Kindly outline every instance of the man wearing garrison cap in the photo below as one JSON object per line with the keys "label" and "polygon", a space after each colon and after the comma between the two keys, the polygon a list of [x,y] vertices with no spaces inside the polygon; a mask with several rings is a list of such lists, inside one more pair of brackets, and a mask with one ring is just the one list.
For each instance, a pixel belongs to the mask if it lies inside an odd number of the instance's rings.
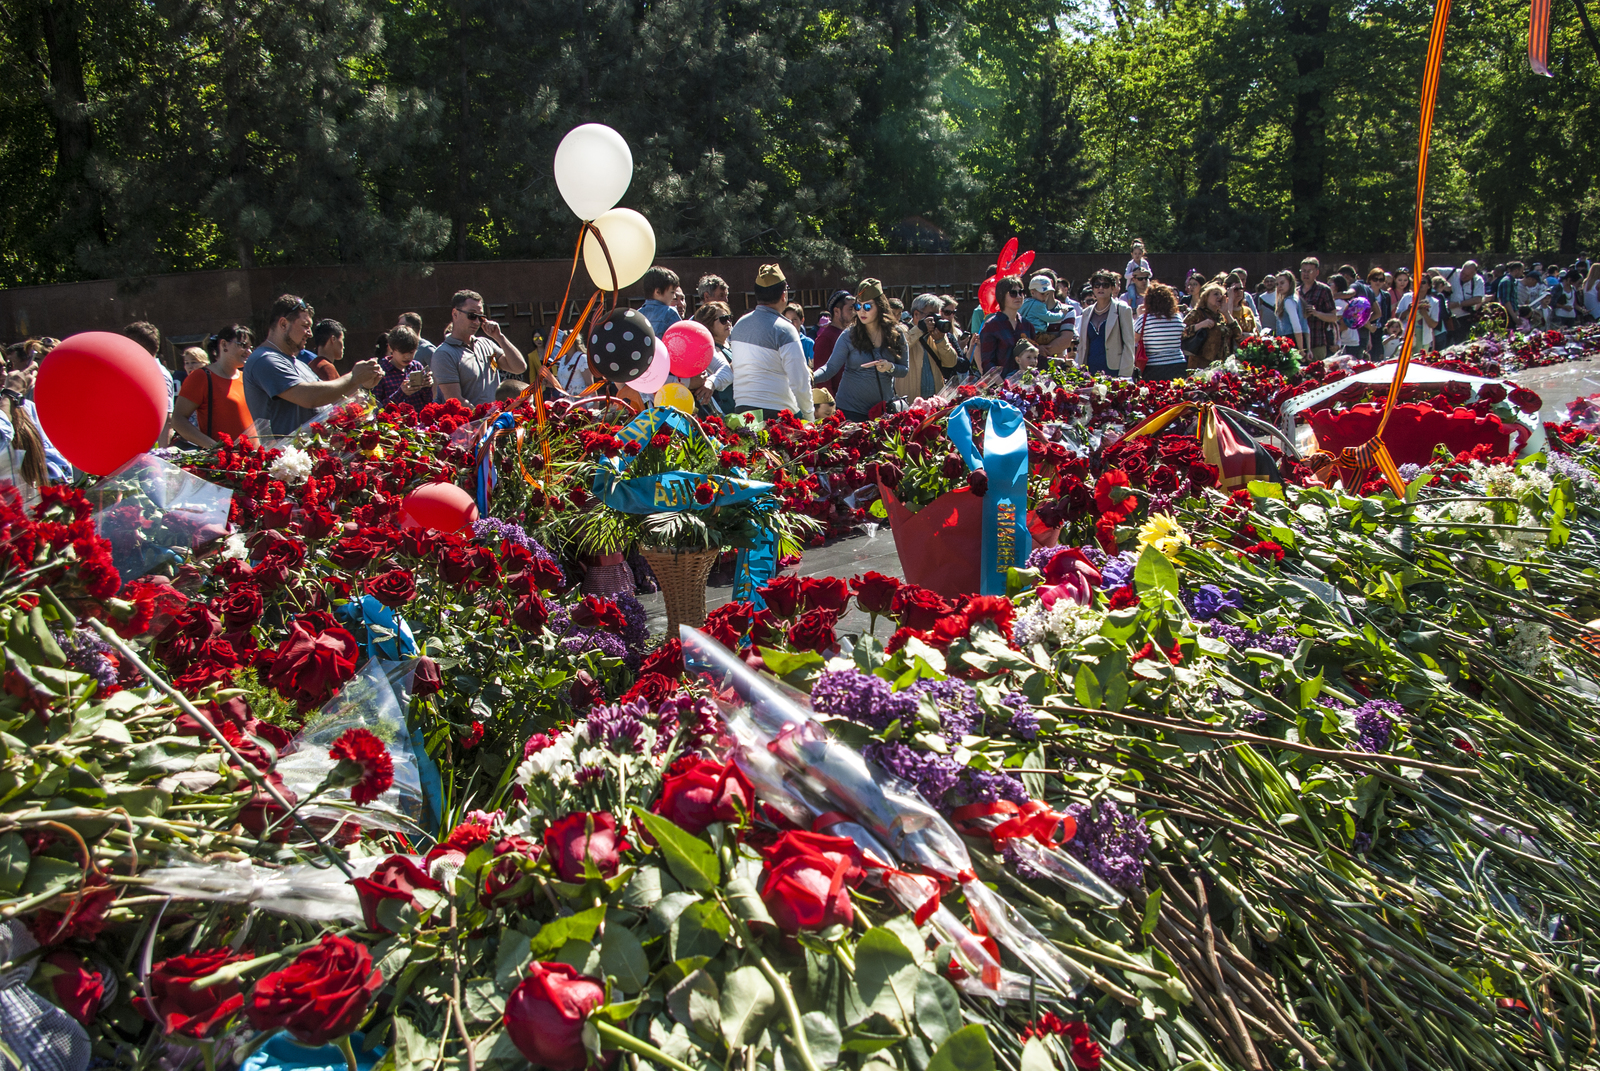
{"label": "man wearing garrison cap", "polygon": [[813,418],[811,373],[796,327],[783,316],[789,286],[778,264],[762,265],[755,281],[756,308],[736,322],[729,337],[734,377],[735,412],[758,412],[768,419],[787,409],[808,420]]}

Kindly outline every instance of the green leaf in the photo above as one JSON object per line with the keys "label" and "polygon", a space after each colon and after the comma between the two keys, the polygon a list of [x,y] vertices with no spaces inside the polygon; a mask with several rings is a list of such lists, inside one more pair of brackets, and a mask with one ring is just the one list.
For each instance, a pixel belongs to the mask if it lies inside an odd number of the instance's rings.
{"label": "green leaf", "polygon": [[531,940],[530,947],[533,959],[547,960],[563,948],[569,940],[590,941],[605,917],[606,909],[604,904],[545,924]]}
{"label": "green leaf", "polygon": [[1141,935],[1147,935],[1153,932],[1159,923],[1159,917],[1162,894],[1160,890],[1156,890],[1148,897],[1140,930]]}
{"label": "green leaf", "polygon": [[533,960],[529,939],[518,931],[509,929],[503,932],[496,954],[495,980],[502,993],[508,994],[520,982],[524,968]]}
{"label": "green leaf", "polygon": [[708,892],[720,885],[721,869],[715,853],[709,844],[678,827],[668,819],[634,805],[633,809],[662,852],[673,875],[685,888],[701,892]]}
{"label": "green leaf", "polygon": [[731,922],[716,903],[700,901],[685,909],[674,922],[669,933],[670,958],[675,961],[704,956],[714,956],[722,949],[731,931]]}
{"label": "green leaf", "polygon": [[820,1012],[813,1011],[802,1015],[802,1023],[812,1055],[819,1066],[825,1068],[834,1066],[838,1063],[842,1040],[840,1029],[836,1022]]}
{"label": "green leaf", "polygon": [[392,1046],[393,1064],[395,1071],[409,1071],[429,1067],[435,1053],[427,1038],[403,1015],[396,1014],[393,1018],[393,1041]]}
{"label": "green leaf", "polygon": [[826,661],[823,656],[811,651],[797,652],[787,652],[763,647],[759,650],[764,663],[770,673],[781,678],[787,678],[793,674],[825,665]]}
{"label": "green leaf", "polygon": [[918,971],[915,1001],[915,1025],[935,1048],[945,1043],[950,1036],[962,1028],[962,1019],[959,995],[954,986],[944,978],[927,970]]}
{"label": "green leaf", "polygon": [[82,868],[73,863],[41,855],[31,860],[20,892],[30,896],[41,893],[54,887],[63,887],[74,884],[82,877],[83,872]]}
{"label": "green leaf", "polygon": [[470,1022],[486,1023],[492,1022],[500,1017],[503,1011],[505,1000],[500,994],[494,980],[489,978],[468,979],[462,983],[462,1010],[465,1018]]}
{"label": "green leaf", "polygon": [[877,927],[864,934],[857,946],[855,981],[863,1003],[894,1021],[909,1023],[916,996],[918,969],[914,958],[898,935],[883,927]]}
{"label": "green leaf", "polygon": [[1079,706],[1098,710],[1104,701],[1100,683],[1093,669],[1086,664],[1079,666],[1074,683],[1075,696]]}
{"label": "green leaf", "polygon": [[751,879],[743,874],[735,874],[724,887],[724,897],[735,916],[746,922],[753,921],[772,924],[773,920]]}
{"label": "green leaf", "polygon": [[12,831],[0,836],[0,894],[15,896],[21,889],[29,869],[30,855],[25,841],[19,833]]}
{"label": "green leaf", "polygon": [[995,1064],[991,1047],[984,1028],[981,1024],[972,1024],[956,1032],[938,1049],[929,1065],[928,1071],[995,1071]]}
{"label": "green leaf", "polygon": [[674,1019],[704,1040],[713,1041],[719,1037],[721,1030],[721,1006],[719,989],[714,979],[704,969],[696,969],[668,993],[666,1004]]}
{"label": "green leaf", "polygon": [[722,1036],[730,1048],[742,1048],[757,1038],[777,1004],[777,995],[770,983],[758,967],[746,965],[729,972],[724,980],[720,997],[720,1025]]}
{"label": "green leaf", "polygon": [[1162,592],[1176,596],[1178,589],[1178,575],[1170,560],[1153,546],[1147,544],[1136,565],[1134,576],[1137,591],[1142,595],[1152,592]]}
{"label": "green leaf", "polygon": [[617,985],[623,992],[632,993],[642,989],[649,980],[649,963],[638,937],[629,929],[613,920],[606,928],[600,950],[600,965],[604,974],[615,979]]}
{"label": "green leaf", "polygon": [[1036,1037],[1030,1039],[1024,1044],[1020,1064],[1020,1071],[1058,1071],[1054,1060],[1050,1054],[1048,1048],[1042,1039]]}

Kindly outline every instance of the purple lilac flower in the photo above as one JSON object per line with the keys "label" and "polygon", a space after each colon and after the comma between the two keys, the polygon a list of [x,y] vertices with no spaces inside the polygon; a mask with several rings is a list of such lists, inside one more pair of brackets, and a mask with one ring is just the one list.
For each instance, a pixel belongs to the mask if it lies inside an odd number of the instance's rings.
{"label": "purple lilac flower", "polygon": [[1063,552],[1068,548],[1060,544],[1052,546],[1035,548],[1025,561],[1025,568],[1044,571],[1048,564],[1054,557]]}
{"label": "purple lilac flower", "polygon": [[1108,557],[1106,561],[1100,568],[1102,575],[1102,590],[1114,590],[1125,586],[1131,581],[1135,567],[1133,563],[1119,555],[1115,557]]}
{"label": "purple lilac flower", "polygon": [[970,734],[981,715],[974,689],[966,683],[953,679],[942,681],[918,681],[905,690],[905,694],[916,696],[926,696],[939,712],[944,735],[949,743],[958,743],[962,737]]}
{"label": "purple lilac flower", "polygon": [[867,744],[862,755],[889,773],[914,785],[926,800],[937,806],[946,794],[958,784],[962,770],[950,757],[918,750],[897,742]]}
{"label": "purple lilac flower", "polygon": [[1098,545],[1090,544],[1078,548],[1089,561],[1093,565],[1098,569],[1102,567],[1110,556]]}
{"label": "purple lilac flower", "polygon": [[94,678],[101,692],[116,685],[118,680],[117,669],[110,657],[112,648],[90,632],[80,629],[64,635],[58,631],[57,637],[70,665]]}
{"label": "purple lilac flower", "polygon": [[1393,724],[1405,712],[1399,704],[1391,700],[1375,699],[1365,703],[1355,709],[1354,721],[1358,736],[1354,747],[1359,750],[1375,753],[1385,750],[1389,746]]}
{"label": "purple lilac flower", "polygon": [[814,710],[827,716],[845,718],[881,732],[896,720],[914,722],[917,712],[917,696],[910,692],[895,693],[889,683],[880,678],[851,669],[823,672],[813,688],[811,698]]}
{"label": "purple lilac flower", "polygon": [[1236,588],[1224,593],[1217,585],[1206,584],[1188,595],[1186,602],[1195,620],[1206,621],[1215,619],[1226,609],[1239,609],[1242,605],[1242,595]]}
{"label": "purple lilac flower", "polygon": [[1025,740],[1031,741],[1036,738],[1039,726],[1038,712],[1033,709],[1026,696],[1019,692],[1011,692],[1001,700],[1001,705],[1013,711],[1008,726],[1012,733]]}
{"label": "purple lilac flower", "polygon": [[1027,880],[1042,878],[1046,876],[1020,857],[1016,851],[1013,842],[1008,839],[1002,847],[1002,857],[1007,866],[1017,877]]}
{"label": "purple lilac flower", "polygon": [[1087,805],[1075,804],[1068,807],[1066,813],[1077,821],[1077,830],[1073,839],[1065,844],[1066,849],[1089,866],[1101,877],[1112,885],[1125,889],[1141,886],[1143,878],[1143,858],[1152,841],[1145,822],[1136,815],[1122,813],[1115,802],[1109,799],[1100,801],[1097,812]]}
{"label": "purple lilac flower", "polygon": [[1270,634],[1250,630],[1218,621],[1212,621],[1209,625],[1211,634],[1238,649],[1261,649],[1276,653],[1286,658],[1292,657],[1298,648],[1299,637],[1292,629],[1282,628]]}
{"label": "purple lilac flower", "polygon": [[626,661],[628,652],[621,638],[613,633],[597,630],[575,629],[562,639],[559,645],[560,650],[570,655],[578,655],[590,650],[598,650],[603,656]]}
{"label": "purple lilac flower", "polygon": [[1371,851],[1373,844],[1373,837],[1371,833],[1366,831],[1358,831],[1353,838],[1352,851],[1358,854],[1366,854]]}
{"label": "purple lilac flower", "polygon": [[647,641],[649,636],[648,623],[648,613],[632,592],[624,591],[612,596],[613,600],[625,617],[625,624],[620,636],[626,646],[632,651],[639,650]]}
{"label": "purple lilac flower", "polygon": [[1026,803],[1031,797],[1019,779],[1013,775],[1000,772],[992,772],[968,768],[962,770],[959,793],[967,803],[991,803],[1003,800],[1018,804]]}
{"label": "purple lilac flower", "polygon": [[627,705],[598,705],[593,708],[586,721],[585,735],[591,743],[604,746],[619,754],[628,754],[636,751],[643,732],[644,721],[650,717],[649,705],[642,699],[636,699]]}
{"label": "purple lilac flower", "polygon": [[1267,712],[1259,709],[1250,709],[1243,714],[1241,720],[1246,727],[1253,728],[1269,720],[1270,716]]}

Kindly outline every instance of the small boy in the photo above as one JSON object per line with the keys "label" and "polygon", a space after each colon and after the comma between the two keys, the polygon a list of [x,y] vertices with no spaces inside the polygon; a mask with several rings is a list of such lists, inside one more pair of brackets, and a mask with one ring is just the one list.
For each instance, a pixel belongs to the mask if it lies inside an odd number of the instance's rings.
{"label": "small boy", "polygon": [[419,410],[431,401],[433,382],[430,372],[415,356],[419,343],[419,336],[411,327],[400,325],[391,330],[387,337],[387,367],[374,392],[381,404],[386,405],[394,401],[403,402]]}
{"label": "small boy", "polygon": [[1383,351],[1385,359],[1390,359],[1397,355],[1403,342],[1404,326],[1398,318],[1390,318],[1385,325],[1383,340]]}
{"label": "small boy", "polygon": [[814,408],[814,421],[822,421],[828,419],[836,412],[836,405],[834,397],[827,389],[820,387],[815,387],[812,392]]}

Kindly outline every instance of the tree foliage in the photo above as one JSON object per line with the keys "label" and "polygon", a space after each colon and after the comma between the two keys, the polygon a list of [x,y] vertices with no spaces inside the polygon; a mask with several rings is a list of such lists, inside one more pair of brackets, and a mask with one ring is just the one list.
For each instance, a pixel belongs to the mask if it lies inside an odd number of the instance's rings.
{"label": "tree foliage", "polygon": [[[625,202],[652,218],[662,254],[774,254],[800,264],[844,265],[855,253],[993,249],[1014,233],[1039,249],[1115,248],[1138,234],[1158,249],[1401,248],[1408,244],[1427,5],[1381,0],[855,0],[823,7],[808,0],[278,0],[0,0],[0,280],[6,285],[269,263],[395,262],[568,254],[576,229],[550,178],[555,143],[579,121],[615,125],[635,149],[636,177]],[[1587,0],[1556,4],[1551,79],[1527,70],[1524,0],[1463,0],[1452,17],[1430,171],[1432,248],[1574,250],[1600,237],[1600,199],[1585,150],[1600,133],[1600,44],[1585,24]]]}

